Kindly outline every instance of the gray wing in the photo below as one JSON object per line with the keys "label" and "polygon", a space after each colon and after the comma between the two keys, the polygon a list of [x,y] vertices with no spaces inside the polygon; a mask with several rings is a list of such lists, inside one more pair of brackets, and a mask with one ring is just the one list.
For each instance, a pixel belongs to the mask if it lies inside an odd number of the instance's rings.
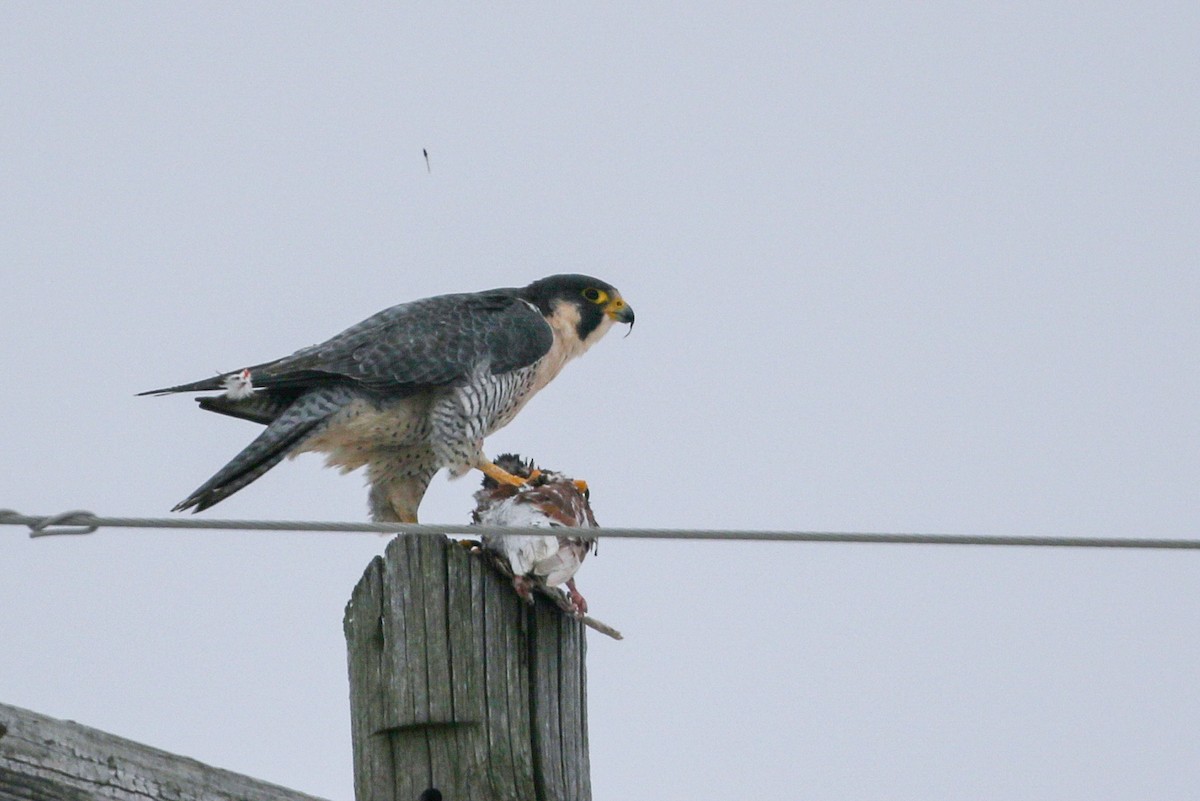
{"label": "gray wing", "polygon": [[[305,348],[285,358],[249,367],[254,387],[286,393],[325,385],[350,383],[391,394],[406,394],[430,387],[451,385],[465,380],[483,363],[496,375],[529,365],[549,352],[553,339],[552,331],[540,313],[532,306],[504,289],[488,293],[445,295],[404,304],[384,310],[321,344]],[[155,394],[222,389],[228,373],[209,379],[141,394]]]}

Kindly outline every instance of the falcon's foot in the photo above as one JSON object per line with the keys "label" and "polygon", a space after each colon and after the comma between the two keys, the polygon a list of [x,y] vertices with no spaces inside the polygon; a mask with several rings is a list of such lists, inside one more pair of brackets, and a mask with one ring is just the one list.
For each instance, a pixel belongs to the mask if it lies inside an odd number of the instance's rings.
{"label": "falcon's foot", "polygon": [[[517,487],[528,485],[536,486],[544,474],[541,470],[535,468],[529,471],[527,478],[509,472],[494,463],[485,460],[478,467],[486,476],[499,484]],[[575,479],[570,481],[580,493],[586,496],[589,492],[588,483],[583,480]]]}
{"label": "falcon's foot", "polygon": [[523,485],[530,480],[510,473],[492,462],[484,459],[477,466],[486,476],[499,484],[518,487]]}

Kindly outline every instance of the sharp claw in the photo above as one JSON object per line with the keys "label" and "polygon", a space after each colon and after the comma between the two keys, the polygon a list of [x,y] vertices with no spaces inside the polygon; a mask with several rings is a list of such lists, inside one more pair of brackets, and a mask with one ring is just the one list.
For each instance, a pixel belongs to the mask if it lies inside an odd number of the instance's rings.
{"label": "sharp claw", "polygon": [[527,480],[521,478],[506,471],[502,468],[489,461],[485,460],[477,466],[487,477],[500,484],[519,487],[525,484]]}

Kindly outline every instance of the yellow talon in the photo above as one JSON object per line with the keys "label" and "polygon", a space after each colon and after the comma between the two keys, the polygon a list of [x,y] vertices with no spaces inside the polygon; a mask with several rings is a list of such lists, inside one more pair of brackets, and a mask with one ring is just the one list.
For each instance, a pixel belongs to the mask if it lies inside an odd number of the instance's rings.
{"label": "yellow talon", "polygon": [[500,484],[515,486],[523,486],[527,481],[508,472],[491,462],[486,460],[477,467],[488,477]]}

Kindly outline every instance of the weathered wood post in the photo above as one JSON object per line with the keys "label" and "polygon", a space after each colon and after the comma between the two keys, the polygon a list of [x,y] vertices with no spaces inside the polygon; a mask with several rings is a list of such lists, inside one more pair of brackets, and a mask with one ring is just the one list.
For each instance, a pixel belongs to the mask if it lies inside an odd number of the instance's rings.
{"label": "weathered wood post", "polygon": [[205,765],[193,759],[166,752],[69,721],[59,720],[24,709],[0,703],[0,801],[213,801],[317,801],[321,799],[238,774]]}
{"label": "weathered wood post", "polygon": [[384,557],[373,560],[354,591],[344,619],[348,645],[356,801],[417,801],[425,790],[438,789],[446,801],[591,801],[586,718],[585,636],[582,625],[540,596],[532,608],[519,599],[508,581],[469,551],[442,537],[400,535],[388,545]]}

